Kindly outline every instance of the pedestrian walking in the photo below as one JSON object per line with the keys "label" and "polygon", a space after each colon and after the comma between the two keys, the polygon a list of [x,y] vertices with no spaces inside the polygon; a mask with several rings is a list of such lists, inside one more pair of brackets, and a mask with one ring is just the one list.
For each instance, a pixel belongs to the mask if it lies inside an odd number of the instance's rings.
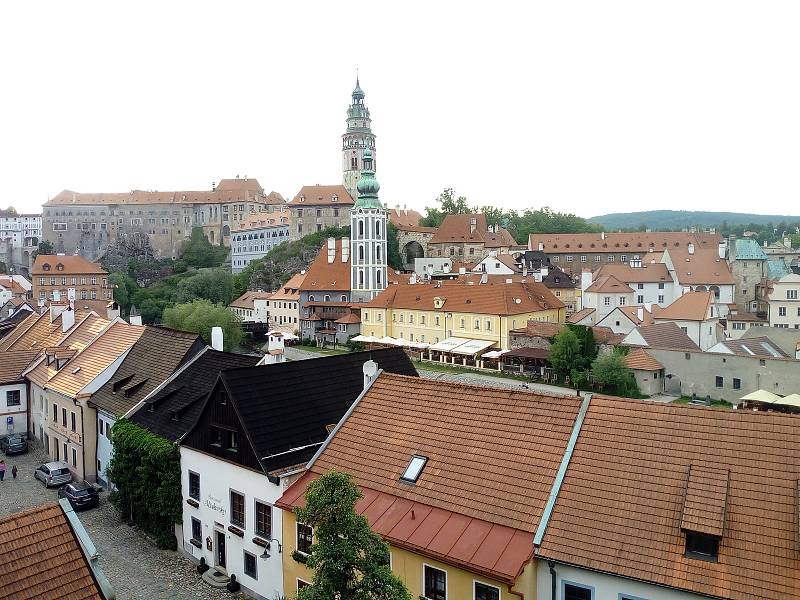
{"label": "pedestrian walking", "polygon": [[16,465],[13,465],[12,470],[12,477],[15,481],[17,477],[18,470]]}
{"label": "pedestrian walking", "polygon": [[6,468],[5,461],[0,459],[0,482],[2,482],[4,478]]}

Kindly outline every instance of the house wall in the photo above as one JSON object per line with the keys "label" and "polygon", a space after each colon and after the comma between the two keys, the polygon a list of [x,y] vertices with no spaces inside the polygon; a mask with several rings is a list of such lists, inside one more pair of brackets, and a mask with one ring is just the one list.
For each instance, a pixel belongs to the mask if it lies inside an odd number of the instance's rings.
{"label": "house wall", "polygon": [[40,298],[53,299],[53,291],[60,291],[62,301],[68,299],[68,289],[75,289],[75,300],[110,300],[113,296],[113,287],[108,281],[108,273],[83,273],[52,270],[45,275],[37,275],[32,277],[32,298],[35,303]]}
{"label": "house wall", "polygon": [[276,225],[268,227],[249,229],[245,231],[233,231],[231,235],[231,265],[233,274],[238,274],[254,260],[261,259],[276,246],[289,240],[289,225]]}
{"label": "house wall", "polygon": [[609,327],[615,333],[627,334],[637,327],[622,311],[612,311],[606,315],[603,319],[597,322],[597,326],[602,326]]}
{"label": "house wall", "polygon": [[664,390],[664,375],[663,371],[646,371],[635,369],[633,371],[634,377],[637,383],[640,393],[648,395],[653,395],[662,393]]}
{"label": "house wall", "polygon": [[[49,412],[48,432],[49,440],[49,456],[54,460],[63,460],[67,462],[76,480],[81,481],[85,480],[92,483],[96,482],[96,438],[97,432],[96,411],[86,406],[85,400],[73,401],[73,399],[51,390],[47,390],[46,395]],[[53,421],[53,405],[57,406],[58,421]],[[75,414],[75,429],[72,428],[72,414]],[[66,427],[63,421],[63,412],[66,408]],[[67,454],[65,459],[64,448],[65,443],[67,447]],[[56,454],[56,442],[58,446],[58,454]],[[73,458],[72,449],[76,450]]]}
{"label": "house wall", "polygon": [[30,383],[30,398],[31,433],[43,449],[49,452],[49,417],[47,395],[43,389],[34,383]]}
{"label": "house wall", "polygon": [[676,286],[671,280],[666,282],[656,282],[634,283],[626,282],[634,291],[634,296],[633,303],[637,305],[652,304],[657,304],[665,308],[681,295],[681,290],[680,286]]}
{"label": "house wall", "polygon": [[[475,580],[499,588],[501,600],[519,600],[520,594],[527,600],[535,600],[535,565],[528,564],[523,573],[518,579],[514,590],[517,594],[512,593],[506,584],[474,574],[464,569],[443,563],[390,545],[390,562],[393,573],[401,579],[406,586],[412,598],[424,597],[424,565],[429,565],[447,572],[447,598],[454,600],[461,599],[470,600],[474,599],[473,588]],[[297,581],[313,582],[313,572],[304,565],[294,560],[291,555],[297,548],[295,515],[289,511],[283,511],[283,537],[284,541],[283,566],[284,594],[289,598],[297,593]]]}
{"label": "house wall", "polygon": [[109,487],[109,482],[106,476],[106,472],[113,454],[113,449],[111,437],[111,429],[115,423],[116,419],[113,415],[101,410],[97,410],[97,427],[96,446],[97,478],[97,482],[106,487]]}
{"label": "house wall", "polygon": [[[556,564],[557,589],[556,600],[564,600],[564,582],[584,585],[594,589],[593,600],[620,600],[627,598],[634,600],[697,600],[708,597],[605,574],[560,564]],[[551,574],[546,561],[539,560],[537,579],[537,598],[544,600],[549,600],[553,597],[551,591],[552,581]]]}
{"label": "house wall", "polygon": [[[183,445],[180,449],[181,459],[181,485],[183,501],[182,533],[184,538],[178,542],[184,553],[199,561],[203,556],[209,566],[216,566],[217,549],[215,531],[224,531],[226,543],[226,573],[235,575],[242,586],[255,593],[257,598],[273,599],[283,594],[283,560],[290,551],[285,544],[281,555],[275,542],[271,543],[270,558],[262,559],[263,547],[252,542],[255,535],[255,500],[271,505],[282,495],[285,486],[272,483],[264,474],[214,457]],[[227,530],[230,523],[230,490],[242,493],[245,497],[245,523],[243,538]],[[200,474],[200,506],[196,508],[186,502],[189,497],[189,470]],[[272,507],[272,537],[281,540],[283,511]],[[257,580],[244,574],[244,551],[256,555]],[[192,517],[201,520],[203,538],[199,549],[191,543],[192,531]],[[211,551],[207,544],[207,538],[211,538]]]}
{"label": "house wall", "polygon": [[738,339],[744,336],[744,335],[751,327],[762,327],[766,325],[766,323],[755,323],[751,321],[741,321],[737,322],[734,320],[729,319],[727,322],[727,328],[725,331],[726,336],[731,339]]}
{"label": "house wall", "polygon": [[718,334],[719,318],[714,318],[703,321],[680,320],[656,319],[656,323],[660,323],[672,321],[684,330],[688,337],[703,350],[707,350],[720,341]]}
{"label": "house wall", "polygon": [[289,206],[291,216],[294,220],[294,225],[290,233],[290,240],[294,240],[329,227],[346,227],[350,225],[350,219],[352,204],[332,205],[312,205],[308,204],[302,205],[298,202],[292,202]]}
{"label": "house wall", "polygon": [[[680,392],[684,395],[690,396],[694,393],[701,397],[709,396],[713,399],[723,399],[735,404],[739,403],[739,398],[758,389],[763,389],[779,395],[788,395],[792,393],[800,393],[800,361],[788,359],[762,358],[729,354],[702,352],[689,352],[648,348],[648,352],[665,367],[665,376],[673,375],[664,383],[669,391],[680,386]],[[720,376],[724,379],[722,387],[716,386],[716,376]],[[740,383],[739,389],[734,389],[734,378],[739,379]]]}
{"label": "house wall", "polygon": [[[0,385],[0,435],[4,435],[10,433],[24,433],[28,431],[28,404],[27,385],[23,383]],[[20,405],[16,406],[8,406],[8,398],[9,392],[19,392]],[[10,418],[12,423],[7,423]]]}
{"label": "house wall", "polygon": [[739,306],[741,310],[747,310],[749,303],[756,299],[756,288],[764,275],[765,265],[765,260],[736,260],[730,261],[730,268],[736,282],[735,296],[733,301]]}
{"label": "house wall", "polygon": [[270,326],[280,331],[288,333],[295,333],[300,328],[299,317],[299,302],[297,298],[289,300],[290,299],[271,299],[267,301],[267,310],[269,317]]}
{"label": "house wall", "polygon": [[628,306],[633,304],[634,294],[630,293],[611,293],[593,292],[583,291],[583,308],[594,308],[596,311],[595,316],[596,322],[598,322],[617,307],[622,306]]}
{"label": "house wall", "polygon": [[[774,327],[800,329],[800,275],[792,274],[781,278],[781,280],[773,282],[773,289],[769,298],[769,326]],[[782,308],[785,315],[780,315]],[[794,295],[794,298],[790,298],[789,295]]]}

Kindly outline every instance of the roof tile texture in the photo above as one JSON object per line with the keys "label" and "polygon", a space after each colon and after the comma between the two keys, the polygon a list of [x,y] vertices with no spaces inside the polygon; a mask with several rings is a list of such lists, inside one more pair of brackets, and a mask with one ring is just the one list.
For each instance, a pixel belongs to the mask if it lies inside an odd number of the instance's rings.
{"label": "roof tile texture", "polygon": [[711,291],[701,292],[694,291],[688,292],[679,297],[667,307],[661,308],[656,305],[653,308],[653,317],[657,320],[680,320],[703,321],[710,318],[710,312],[714,302],[714,295]]}
{"label": "roof tile texture", "polygon": [[692,464],[689,469],[688,479],[681,520],[681,530],[703,533],[717,537],[723,537],[724,525],[730,474],[728,469],[702,464],[698,465]]}
{"label": "roof tile texture", "polygon": [[[461,243],[470,243],[483,244],[488,248],[495,248],[517,246],[518,244],[507,230],[501,227],[495,232],[488,231],[488,225],[485,215],[481,213],[475,214],[449,214],[445,218],[429,243],[434,244]],[[471,224],[474,218],[475,223]]]}
{"label": "roof tile texture", "polygon": [[294,208],[300,208],[307,206],[331,205],[332,206],[343,205],[347,207],[354,204],[354,200],[343,185],[315,185],[313,186],[303,186],[289,203]]}
{"label": "roof tile texture", "polygon": [[637,370],[654,371],[658,371],[664,368],[663,365],[649,354],[644,348],[636,348],[627,355],[624,360],[625,366],[631,369]]}
{"label": "roof tile texture", "polygon": [[[32,269],[32,276],[58,276],[70,274],[108,274],[98,263],[90,261],[83,257],[78,255],[40,255],[37,256]],[[58,270],[58,265],[62,265],[64,269]],[[45,266],[49,267],[47,271]]]}

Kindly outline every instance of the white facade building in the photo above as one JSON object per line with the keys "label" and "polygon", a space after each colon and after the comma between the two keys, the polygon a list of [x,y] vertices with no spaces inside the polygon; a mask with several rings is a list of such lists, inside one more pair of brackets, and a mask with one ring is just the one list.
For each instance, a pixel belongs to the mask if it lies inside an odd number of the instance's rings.
{"label": "white facade building", "polygon": [[363,173],[357,184],[359,196],[352,209],[351,216],[351,298],[353,302],[368,302],[387,287],[387,246],[386,241],[387,213],[378,200],[377,194],[380,187],[374,176],[372,154],[368,147],[363,154]]}
{"label": "white facade building", "polygon": [[286,218],[281,218],[282,222],[278,223],[273,219],[262,218],[257,220],[249,221],[244,228],[238,229],[231,232],[231,265],[233,274],[238,274],[254,260],[261,259],[271,250],[278,245],[289,241],[289,227],[288,222],[283,222]]}
{"label": "white facade building", "polygon": [[792,273],[770,283],[771,288],[768,293],[767,297],[769,309],[769,327],[800,329],[800,275]]}

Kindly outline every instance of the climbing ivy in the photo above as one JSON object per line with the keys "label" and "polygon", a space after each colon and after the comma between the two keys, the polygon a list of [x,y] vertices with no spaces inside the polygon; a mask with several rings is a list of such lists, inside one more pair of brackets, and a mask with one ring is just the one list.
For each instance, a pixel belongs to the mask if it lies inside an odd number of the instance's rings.
{"label": "climbing ivy", "polygon": [[124,419],[119,419],[112,429],[114,453],[108,468],[108,476],[117,488],[111,495],[111,500],[119,510],[121,518],[130,520],[154,538],[159,547],[174,550],[177,546],[173,525],[181,520],[182,510],[180,463],[180,454],[178,446]]}

